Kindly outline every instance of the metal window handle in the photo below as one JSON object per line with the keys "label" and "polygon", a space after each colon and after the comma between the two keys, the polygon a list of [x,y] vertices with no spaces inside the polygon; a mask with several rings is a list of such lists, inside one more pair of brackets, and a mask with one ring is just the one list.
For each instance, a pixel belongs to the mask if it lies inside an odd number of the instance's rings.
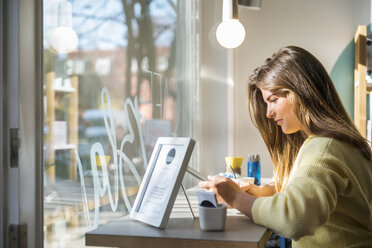
{"label": "metal window handle", "polygon": [[19,129],[17,128],[11,128],[10,131],[10,165],[13,169],[14,168],[18,167],[19,157],[19,150],[20,144],[19,133]]}

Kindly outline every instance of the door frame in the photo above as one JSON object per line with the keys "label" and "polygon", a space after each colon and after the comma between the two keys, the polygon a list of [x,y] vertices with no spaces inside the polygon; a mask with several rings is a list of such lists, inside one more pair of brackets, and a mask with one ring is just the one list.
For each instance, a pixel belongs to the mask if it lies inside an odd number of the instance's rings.
{"label": "door frame", "polygon": [[18,168],[11,168],[10,163],[10,128],[19,128],[18,122],[19,118],[18,103],[18,81],[19,75],[18,36],[18,0],[14,1],[8,0],[3,0],[1,3],[1,30],[3,39],[1,46],[2,76],[1,115],[2,113],[1,140],[1,155],[2,160],[1,169],[1,182],[2,186],[1,205],[2,210],[1,233],[2,238],[1,247],[10,247],[9,234],[10,225],[17,225],[20,223],[19,218],[19,185]]}
{"label": "door frame", "polygon": [[[1,58],[0,62],[1,82],[0,104],[2,121],[1,125],[0,142],[1,149],[0,182],[2,189],[0,196],[1,204],[0,225],[1,229],[0,240],[0,247],[9,247],[10,242],[9,235],[10,225],[26,225],[27,238],[18,238],[18,244],[24,244],[28,247],[43,247],[43,151],[42,147],[43,137],[43,76],[42,57],[43,53],[42,22],[43,15],[42,6],[42,0],[1,0],[0,5],[0,32],[2,37],[1,46]],[[10,167],[10,131],[11,127],[19,130],[20,146],[18,150],[18,167]]]}

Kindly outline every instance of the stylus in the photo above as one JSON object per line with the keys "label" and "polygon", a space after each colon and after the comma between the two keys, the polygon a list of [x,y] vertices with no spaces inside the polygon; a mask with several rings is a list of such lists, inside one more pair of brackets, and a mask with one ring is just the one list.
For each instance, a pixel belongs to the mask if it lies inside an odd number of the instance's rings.
{"label": "stylus", "polygon": [[207,177],[196,170],[188,166],[186,170],[191,174],[200,180],[204,181],[208,181],[208,178]]}

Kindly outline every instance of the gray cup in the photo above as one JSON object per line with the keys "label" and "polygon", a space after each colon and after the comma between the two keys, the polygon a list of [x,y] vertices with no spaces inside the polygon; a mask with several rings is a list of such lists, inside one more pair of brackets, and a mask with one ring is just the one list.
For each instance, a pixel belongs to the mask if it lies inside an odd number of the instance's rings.
{"label": "gray cup", "polygon": [[223,203],[222,204],[218,204],[218,207],[204,207],[200,205],[199,206],[199,218],[200,226],[201,230],[206,231],[224,231],[226,221],[227,205]]}

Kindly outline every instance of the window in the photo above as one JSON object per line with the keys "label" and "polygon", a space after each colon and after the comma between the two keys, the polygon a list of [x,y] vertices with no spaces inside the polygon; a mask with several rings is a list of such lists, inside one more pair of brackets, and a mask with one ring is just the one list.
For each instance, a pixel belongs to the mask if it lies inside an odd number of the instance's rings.
{"label": "window", "polygon": [[157,0],[148,1],[102,0],[93,1],[85,0],[44,0],[43,37],[44,61],[44,247],[84,247],[84,233],[94,227],[128,214],[132,205],[157,137],[164,136],[182,136],[197,137],[196,125],[198,113],[196,97],[198,93],[198,50],[196,28],[197,1]]}

